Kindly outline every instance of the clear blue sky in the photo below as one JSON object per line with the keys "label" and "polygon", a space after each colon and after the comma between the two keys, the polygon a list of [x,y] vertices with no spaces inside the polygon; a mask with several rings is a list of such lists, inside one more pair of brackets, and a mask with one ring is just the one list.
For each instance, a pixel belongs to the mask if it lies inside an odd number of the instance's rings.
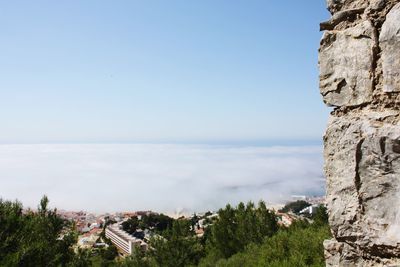
{"label": "clear blue sky", "polygon": [[321,139],[329,110],[322,103],[318,87],[317,51],[321,34],[318,29],[319,22],[328,18],[324,0],[276,0],[250,1],[246,0],[158,1],[1,1],[0,9],[0,143],[110,142],[196,142],[270,140]]}

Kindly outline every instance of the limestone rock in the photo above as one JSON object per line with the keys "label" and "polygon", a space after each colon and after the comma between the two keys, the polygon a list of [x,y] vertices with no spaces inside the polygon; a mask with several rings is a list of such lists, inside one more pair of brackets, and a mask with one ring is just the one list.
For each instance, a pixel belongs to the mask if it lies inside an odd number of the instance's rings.
{"label": "limestone rock", "polygon": [[340,243],[335,240],[325,240],[323,246],[324,244],[325,251],[324,255],[326,260],[326,264],[329,266],[338,266],[340,261],[340,255],[343,248],[343,243]]}
{"label": "limestone rock", "polygon": [[366,21],[356,26],[342,31],[327,31],[322,38],[319,57],[320,73],[320,89],[325,103],[332,106],[354,106],[363,104],[371,101],[372,97],[373,83],[372,71],[373,65],[374,29],[370,21]]}
{"label": "limestone rock", "polygon": [[[379,259],[389,257],[394,258],[400,255],[400,206],[400,140],[400,131],[399,110],[393,110],[377,111],[365,109],[355,114],[351,113],[341,116],[332,116],[325,137],[325,171],[327,178],[327,200],[332,232],[339,243],[326,242],[325,247],[329,256],[329,262],[347,262],[352,263],[359,262],[360,266],[364,266],[362,255],[366,254]],[[338,266],[332,263],[330,266]]]}
{"label": "limestone rock", "polygon": [[333,14],[332,18],[320,26],[327,30],[322,38],[319,53],[320,77],[320,90],[324,101],[327,105],[334,106],[324,138],[324,169],[327,181],[327,204],[331,229],[333,238],[324,242],[326,262],[327,266],[400,266],[400,82],[400,0],[327,0],[328,7]]}
{"label": "limestone rock", "polygon": [[400,91],[400,4],[397,4],[387,15],[380,34],[379,40],[382,51],[383,84],[383,90],[387,92],[396,92]]}
{"label": "limestone rock", "polygon": [[356,0],[358,1],[352,0],[327,0],[328,9],[332,14],[339,11],[344,10],[358,8],[364,8],[368,7],[369,3],[369,1],[367,0]]}

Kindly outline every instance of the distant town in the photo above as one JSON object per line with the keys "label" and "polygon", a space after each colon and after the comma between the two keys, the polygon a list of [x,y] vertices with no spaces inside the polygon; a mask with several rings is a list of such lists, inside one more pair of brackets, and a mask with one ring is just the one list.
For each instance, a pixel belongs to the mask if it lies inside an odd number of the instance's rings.
{"label": "distant town", "polygon": [[[187,220],[192,223],[192,229],[199,238],[203,236],[206,228],[210,226],[219,216],[217,211],[211,211],[196,213],[189,215],[176,214],[167,216],[161,213],[150,211],[117,212],[113,213],[96,214],[83,211],[72,211],[58,210],[57,213],[61,217],[74,223],[75,229],[79,234],[78,241],[75,248],[96,250],[108,247],[110,242],[118,249],[118,253],[122,256],[131,255],[136,247],[145,251],[149,249],[149,242],[151,238],[164,238],[158,232],[158,227],[162,227],[162,223],[167,223],[170,218]],[[318,196],[292,195],[290,200],[285,204],[277,204],[268,206],[275,214],[278,220],[278,224],[282,226],[289,227],[293,222],[297,220],[310,218],[316,211],[320,205],[325,205],[325,197]]]}

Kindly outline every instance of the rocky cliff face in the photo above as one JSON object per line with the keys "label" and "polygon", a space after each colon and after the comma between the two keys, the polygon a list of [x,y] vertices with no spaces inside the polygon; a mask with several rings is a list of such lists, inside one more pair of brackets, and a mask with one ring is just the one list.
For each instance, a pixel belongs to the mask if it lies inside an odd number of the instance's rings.
{"label": "rocky cliff face", "polygon": [[334,238],[324,243],[327,266],[400,266],[400,0],[327,0],[328,8],[332,15],[329,21],[321,23],[321,30],[325,30],[321,43],[319,53],[320,77],[320,88],[325,104],[334,107],[324,138],[325,173],[327,178],[327,201],[331,227]]}

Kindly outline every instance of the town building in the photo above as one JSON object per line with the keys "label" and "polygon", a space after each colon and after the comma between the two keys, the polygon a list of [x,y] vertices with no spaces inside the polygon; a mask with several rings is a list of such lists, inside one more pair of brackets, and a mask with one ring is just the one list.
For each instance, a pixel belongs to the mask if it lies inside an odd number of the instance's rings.
{"label": "town building", "polygon": [[311,215],[315,214],[318,209],[319,205],[315,204],[313,205],[311,205],[303,209],[298,213],[303,214],[307,214]]}
{"label": "town building", "polygon": [[119,251],[126,255],[128,255],[132,254],[134,247],[134,246],[138,246],[142,248],[147,248],[147,244],[141,240],[133,236],[126,232],[122,229],[121,223],[116,223],[106,227],[105,234],[107,238],[111,240],[112,243],[116,246]]}

